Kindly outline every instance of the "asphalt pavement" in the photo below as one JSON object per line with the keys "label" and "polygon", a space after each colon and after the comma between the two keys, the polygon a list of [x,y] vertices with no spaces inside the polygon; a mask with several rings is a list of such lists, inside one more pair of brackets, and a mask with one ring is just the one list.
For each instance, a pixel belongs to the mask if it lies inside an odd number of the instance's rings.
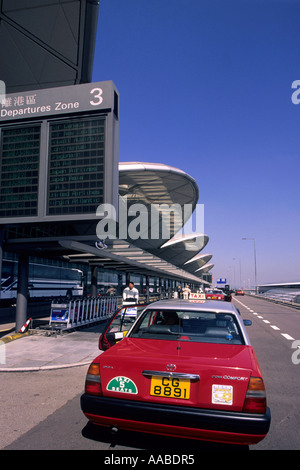
{"label": "asphalt pavement", "polygon": [[105,325],[105,321],[95,325],[75,330],[55,334],[45,331],[34,330],[26,332],[22,334],[8,334],[0,339],[0,372],[11,372],[47,370],[86,365],[90,364],[94,358],[103,352],[98,349],[98,343],[99,337]]}

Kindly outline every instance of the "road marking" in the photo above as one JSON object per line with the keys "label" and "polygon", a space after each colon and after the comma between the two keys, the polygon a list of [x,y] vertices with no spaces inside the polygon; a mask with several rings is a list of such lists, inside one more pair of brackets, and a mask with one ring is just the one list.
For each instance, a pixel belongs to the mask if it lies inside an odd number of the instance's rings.
{"label": "road marking", "polygon": [[233,299],[236,301],[246,308],[246,309],[250,310],[249,307],[248,307],[240,301],[237,299]]}
{"label": "road marking", "polygon": [[[236,299],[235,299],[249,311],[253,313],[253,315],[256,315],[258,319],[263,319],[263,316],[259,315],[244,304],[238,300]],[[295,341],[295,339],[291,336],[289,334],[281,333],[282,336],[286,339],[290,341]],[[270,326],[272,329],[280,331],[280,328],[275,325],[270,325]],[[269,324],[271,323],[267,320],[263,320],[264,323]],[[300,349],[300,346],[298,346],[299,347]]]}
{"label": "road marking", "polygon": [[294,338],[287,334],[284,334],[282,333],[280,334],[288,340],[296,340]]}

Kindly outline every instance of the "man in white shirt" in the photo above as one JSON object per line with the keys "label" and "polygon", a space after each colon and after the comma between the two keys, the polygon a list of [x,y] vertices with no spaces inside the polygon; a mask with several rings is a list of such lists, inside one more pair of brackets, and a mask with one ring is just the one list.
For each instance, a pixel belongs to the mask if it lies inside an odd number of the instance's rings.
{"label": "man in white shirt", "polygon": [[183,290],[183,295],[184,299],[189,299],[189,294],[190,296],[191,291],[188,285],[187,284]]}
{"label": "man in white shirt", "polygon": [[126,287],[123,291],[123,304],[127,304],[127,305],[131,304],[138,303],[139,298],[139,294],[138,290],[134,287],[134,283],[133,282],[129,282],[128,287]]}

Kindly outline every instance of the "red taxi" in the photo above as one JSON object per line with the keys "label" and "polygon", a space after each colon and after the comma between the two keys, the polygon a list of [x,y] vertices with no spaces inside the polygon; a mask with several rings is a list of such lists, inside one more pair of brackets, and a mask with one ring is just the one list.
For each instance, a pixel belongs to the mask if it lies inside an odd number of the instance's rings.
{"label": "red taxi", "polygon": [[125,338],[96,357],[88,369],[84,393],[81,397],[81,408],[86,417],[96,425],[170,436],[248,445],[261,441],[267,434],[270,424],[270,411],[266,404],[266,392],[259,364],[244,327],[249,320],[242,320],[232,303],[208,301],[196,302],[180,300],[156,302],[147,306],[133,324]]}
{"label": "red taxi", "polygon": [[235,291],[235,295],[242,295],[243,297],[244,293],[244,290],[243,289],[239,289]]}
{"label": "red taxi", "polygon": [[206,292],[206,299],[211,300],[223,300],[225,299],[225,295],[224,295],[223,291],[217,289],[213,289]]}

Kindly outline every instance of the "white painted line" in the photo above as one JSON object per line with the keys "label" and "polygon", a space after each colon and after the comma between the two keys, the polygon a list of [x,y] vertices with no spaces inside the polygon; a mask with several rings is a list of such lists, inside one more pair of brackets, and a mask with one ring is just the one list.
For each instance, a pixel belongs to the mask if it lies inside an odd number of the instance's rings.
{"label": "white painted line", "polygon": [[239,300],[235,298],[234,300],[236,301],[244,307],[249,310],[249,307],[248,307],[243,303]]}
{"label": "white painted line", "polygon": [[288,340],[294,340],[294,338],[287,334],[284,334],[282,333],[280,334]]}
{"label": "white painted line", "polygon": [[[257,314],[259,313],[255,312],[248,307],[240,301],[236,299],[238,303],[239,303],[245,307],[246,309],[252,313],[258,317],[256,318],[263,319],[263,316]],[[282,336],[286,339],[290,341],[295,341],[295,339],[288,334],[281,333]],[[279,330],[280,332],[280,328],[279,328],[275,325],[270,325],[271,328],[275,330]],[[271,323],[267,320],[263,320],[264,323],[268,324]],[[300,348],[300,346],[297,347]]]}

